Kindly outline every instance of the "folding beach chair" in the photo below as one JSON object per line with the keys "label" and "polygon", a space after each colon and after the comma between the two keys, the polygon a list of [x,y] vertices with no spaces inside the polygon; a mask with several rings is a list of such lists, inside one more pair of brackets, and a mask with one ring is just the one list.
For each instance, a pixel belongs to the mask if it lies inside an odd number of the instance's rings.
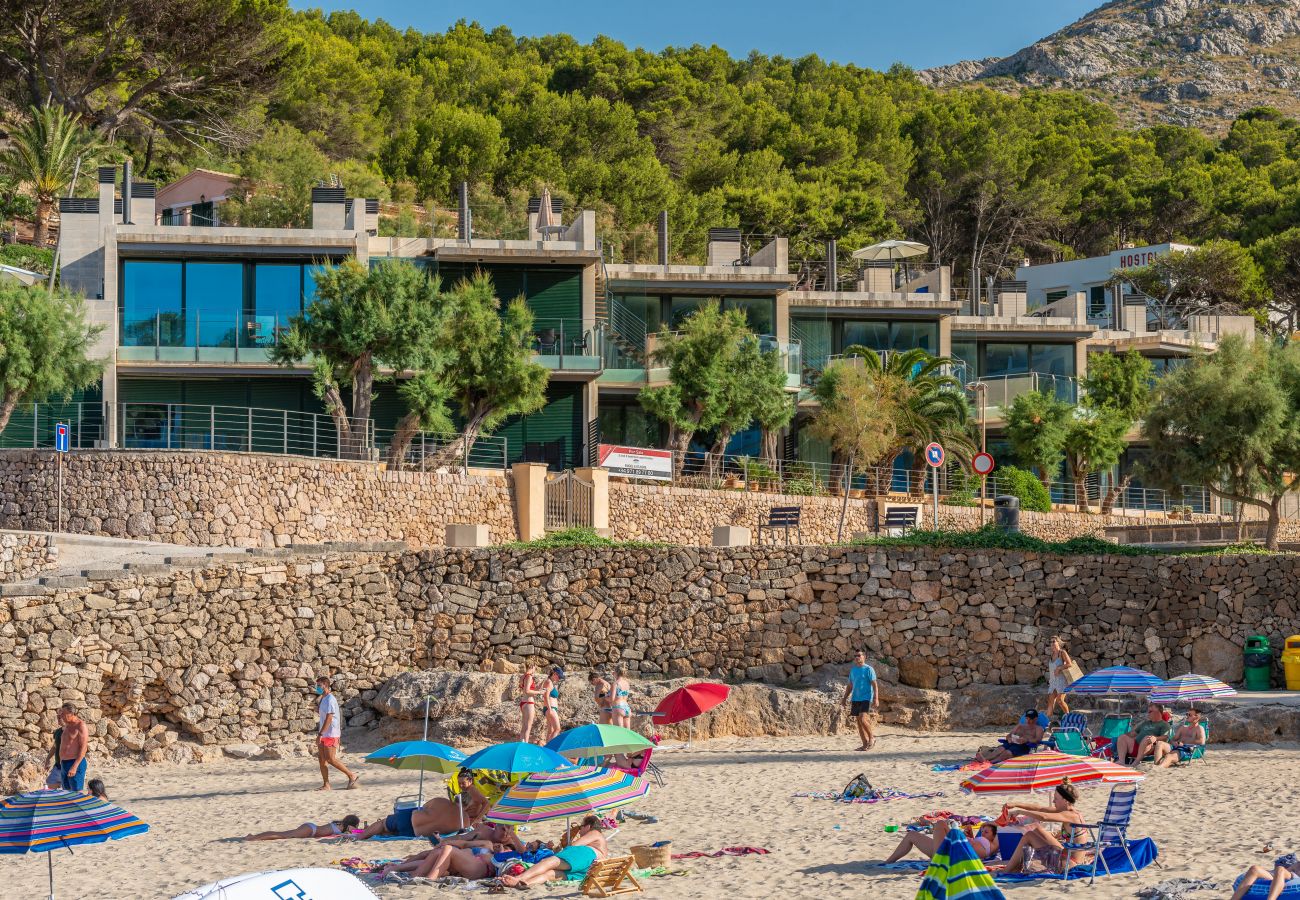
{"label": "folding beach chair", "polygon": [[1055,746],[1058,751],[1066,754],[1085,757],[1090,756],[1092,752],[1091,748],[1079,731],[1072,729],[1062,729],[1053,732],[1052,739]]}
{"label": "folding beach chair", "polygon": [[1100,733],[1093,741],[1094,747],[1093,756],[1106,759],[1115,759],[1115,744],[1120,736],[1127,733],[1131,728],[1132,716],[1112,714],[1104,717]]}
{"label": "folding beach chair", "polygon": [[1185,762],[1200,759],[1204,756],[1206,748],[1208,744],[1210,733],[1210,724],[1208,719],[1202,718],[1199,724],[1205,737],[1205,744],[1192,748],[1190,755],[1186,760],[1179,760]]}
{"label": "folding beach chair", "polygon": [[624,772],[638,777],[648,775],[653,778],[656,786],[662,788],[665,782],[661,769],[650,760],[654,749],[647,749],[632,757],[641,756],[639,760],[634,767],[608,766],[608,768]]}
{"label": "folding beach chair", "polygon": [[593,863],[581,885],[582,893],[587,896],[604,897],[644,891],[632,874],[634,859],[629,856],[596,861]]}
{"label": "folding beach chair", "polygon": [[1072,712],[1065,715],[1060,722],[1060,729],[1065,730],[1073,730],[1078,732],[1087,740],[1091,742],[1092,736],[1086,715],[1080,712]]}
{"label": "folding beach chair", "polygon": [[[1132,871],[1137,869],[1130,851],[1127,832],[1135,804],[1137,785],[1121,785],[1112,789],[1102,820],[1098,824],[1073,825],[1073,834],[1077,836],[1081,832],[1087,832],[1091,839],[1082,841],[1066,842],[1061,845],[1068,851],[1088,851],[1094,854],[1091,873],[1090,884],[1095,881],[1098,863],[1102,865],[1108,876],[1112,873],[1103,855],[1105,848],[1122,847]],[[1068,867],[1064,878],[1069,879]]]}

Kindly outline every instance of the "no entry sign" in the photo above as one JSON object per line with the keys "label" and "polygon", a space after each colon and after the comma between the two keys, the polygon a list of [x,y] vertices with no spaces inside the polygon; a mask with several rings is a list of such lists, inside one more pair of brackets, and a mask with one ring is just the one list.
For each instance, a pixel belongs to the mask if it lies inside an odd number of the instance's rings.
{"label": "no entry sign", "polygon": [[993,457],[989,453],[982,452],[975,455],[972,461],[972,469],[977,475],[985,476],[991,473],[995,467],[995,462]]}

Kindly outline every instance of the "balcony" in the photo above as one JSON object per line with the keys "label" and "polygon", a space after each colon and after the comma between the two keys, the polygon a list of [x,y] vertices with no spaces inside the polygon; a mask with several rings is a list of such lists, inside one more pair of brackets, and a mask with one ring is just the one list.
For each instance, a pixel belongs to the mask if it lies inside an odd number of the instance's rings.
{"label": "balcony", "polygon": [[144,316],[135,313],[129,321],[124,319],[116,358],[123,362],[137,362],[259,364],[265,365],[271,362],[269,354],[289,325],[292,316],[288,314],[252,314],[222,310],[191,309],[184,312],[157,310]]}
{"label": "balcony", "polygon": [[582,319],[551,319],[537,318],[533,324],[532,347],[535,361],[556,373],[594,377],[598,376],[605,366],[607,336],[604,329],[599,327],[584,327]]}
{"label": "balcony", "polygon": [[[982,385],[989,419],[1002,419],[1017,397],[1034,392],[1046,393],[1063,402],[1074,404],[1078,402],[1079,394],[1078,379],[1072,376],[1045,374],[1033,372],[998,376],[980,377],[974,384]],[[968,384],[968,392],[979,416],[980,410],[980,390]]]}

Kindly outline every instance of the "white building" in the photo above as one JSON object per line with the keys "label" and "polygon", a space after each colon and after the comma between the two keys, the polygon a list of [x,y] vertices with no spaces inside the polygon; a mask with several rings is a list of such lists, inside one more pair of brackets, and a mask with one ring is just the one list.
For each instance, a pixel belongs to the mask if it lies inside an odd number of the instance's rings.
{"label": "white building", "polygon": [[1115,312],[1123,297],[1122,286],[1107,287],[1106,283],[1116,270],[1148,265],[1158,258],[1171,252],[1183,252],[1194,249],[1190,244],[1164,243],[1155,245],[1118,249],[1108,255],[1077,260],[1035,265],[1023,265],[1017,268],[1016,281],[1024,282],[1028,312],[1080,293],[1084,294],[1088,323],[1103,329],[1121,327]]}

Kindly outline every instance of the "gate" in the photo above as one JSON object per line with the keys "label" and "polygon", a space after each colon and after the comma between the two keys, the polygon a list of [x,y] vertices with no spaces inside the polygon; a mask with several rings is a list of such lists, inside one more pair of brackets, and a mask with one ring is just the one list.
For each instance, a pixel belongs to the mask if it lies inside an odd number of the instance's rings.
{"label": "gate", "polygon": [[580,526],[590,527],[593,522],[593,483],[578,477],[570,470],[558,474],[546,482],[544,495],[545,499],[545,528],[549,531],[560,530]]}

